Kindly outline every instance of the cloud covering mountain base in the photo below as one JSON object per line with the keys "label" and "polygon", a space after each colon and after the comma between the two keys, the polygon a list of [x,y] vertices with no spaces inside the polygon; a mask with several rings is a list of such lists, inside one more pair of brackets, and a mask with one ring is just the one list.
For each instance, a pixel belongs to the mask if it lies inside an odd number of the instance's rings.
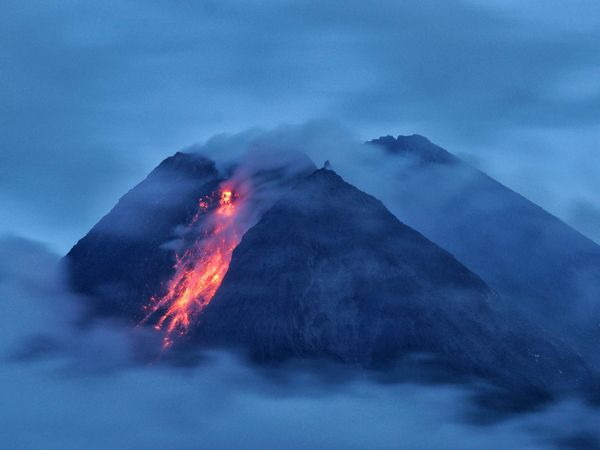
{"label": "cloud covering mountain base", "polygon": [[600,413],[576,399],[566,399],[534,412],[519,414],[484,424],[472,401],[473,387],[466,385],[419,385],[412,383],[383,383],[361,374],[324,380],[308,371],[296,371],[267,376],[226,353],[209,354],[203,363],[194,367],[178,368],[160,363],[138,365],[134,345],[152,337],[129,332],[108,322],[85,328],[76,322],[79,300],[63,288],[58,257],[38,243],[5,236],[0,242],[4,257],[0,267],[0,297],[5,311],[1,320],[5,336],[0,349],[3,361],[0,371],[1,422],[0,443],[3,448],[95,449],[112,448],[263,448],[267,447],[314,448],[503,449],[592,448],[599,443],[595,429]]}

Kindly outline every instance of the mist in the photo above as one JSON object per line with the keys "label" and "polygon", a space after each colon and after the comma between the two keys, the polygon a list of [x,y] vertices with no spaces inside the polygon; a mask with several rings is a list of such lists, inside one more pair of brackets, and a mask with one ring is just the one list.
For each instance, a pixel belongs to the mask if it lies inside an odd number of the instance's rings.
{"label": "mist", "polygon": [[74,321],[80,300],[66,290],[62,280],[59,257],[39,243],[6,236],[0,241],[4,261],[0,273],[0,297],[3,304],[2,326],[4,331],[0,354],[3,360],[0,371],[1,422],[0,443],[4,448],[94,449],[111,448],[216,448],[282,446],[290,448],[433,448],[498,449],[595,448],[598,444],[597,426],[599,412],[574,399],[566,399],[538,411],[513,416],[482,425],[473,420],[472,388],[464,385],[419,385],[411,383],[382,384],[361,374],[326,380],[308,371],[296,370],[269,377],[229,353],[208,353],[202,364],[192,367],[176,367],[159,362],[140,365],[135,356],[132,332],[107,322],[83,329]]}

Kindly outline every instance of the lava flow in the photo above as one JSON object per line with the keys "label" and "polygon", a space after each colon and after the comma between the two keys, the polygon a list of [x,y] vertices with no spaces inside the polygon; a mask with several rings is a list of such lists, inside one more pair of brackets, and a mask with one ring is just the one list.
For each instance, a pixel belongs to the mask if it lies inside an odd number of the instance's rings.
{"label": "lava flow", "polygon": [[205,222],[211,225],[202,232],[203,236],[181,254],[176,256],[175,273],[168,283],[166,294],[158,298],[153,298],[147,314],[142,323],[147,321],[156,313],[163,313],[154,326],[158,330],[164,330],[163,349],[172,346],[174,334],[184,335],[189,329],[194,320],[210,302],[218,289],[229,266],[233,250],[238,244],[243,234],[242,223],[239,219],[239,196],[227,187],[220,191],[215,208],[210,210],[211,198],[199,200],[198,213],[194,216],[190,227],[196,223],[202,215],[206,214]]}

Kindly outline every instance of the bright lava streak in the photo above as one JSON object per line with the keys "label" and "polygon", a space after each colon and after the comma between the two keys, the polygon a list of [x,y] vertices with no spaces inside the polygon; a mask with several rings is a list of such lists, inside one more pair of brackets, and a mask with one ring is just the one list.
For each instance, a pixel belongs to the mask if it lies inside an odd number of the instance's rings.
{"label": "bright lava streak", "polygon": [[239,244],[243,231],[238,219],[239,211],[238,196],[230,189],[221,189],[216,207],[208,212],[209,201],[205,199],[199,201],[199,211],[193,219],[191,225],[198,221],[201,214],[205,213],[212,226],[206,231],[204,236],[198,240],[181,255],[176,257],[175,272],[167,286],[167,291],[162,297],[153,298],[142,324],[159,311],[163,314],[154,326],[157,330],[164,330],[163,349],[172,346],[174,334],[185,335],[195,319],[210,302],[218,289],[228,269],[234,248]]}

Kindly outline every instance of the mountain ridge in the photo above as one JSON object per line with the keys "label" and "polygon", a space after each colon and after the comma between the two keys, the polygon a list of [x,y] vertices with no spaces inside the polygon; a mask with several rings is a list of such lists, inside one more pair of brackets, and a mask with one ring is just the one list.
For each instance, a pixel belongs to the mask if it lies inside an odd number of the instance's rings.
{"label": "mountain ridge", "polygon": [[[491,287],[499,292],[506,306],[526,314],[531,318],[563,335],[583,353],[592,356],[594,343],[600,336],[600,247],[592,240],[526,198],[454,156],[452,164],[433,164],[429,156],[434,150],[445,156],[448,152],[431,142],[401,135],[398,139],[391,138],[369,141],[374,149],[378,147],[397,158],[395,177],[391,182],[393,191],[386,199],[396,215],[453,254],[468,267],[480,275]],[[401,149],[410,140],[410,150]]]}

